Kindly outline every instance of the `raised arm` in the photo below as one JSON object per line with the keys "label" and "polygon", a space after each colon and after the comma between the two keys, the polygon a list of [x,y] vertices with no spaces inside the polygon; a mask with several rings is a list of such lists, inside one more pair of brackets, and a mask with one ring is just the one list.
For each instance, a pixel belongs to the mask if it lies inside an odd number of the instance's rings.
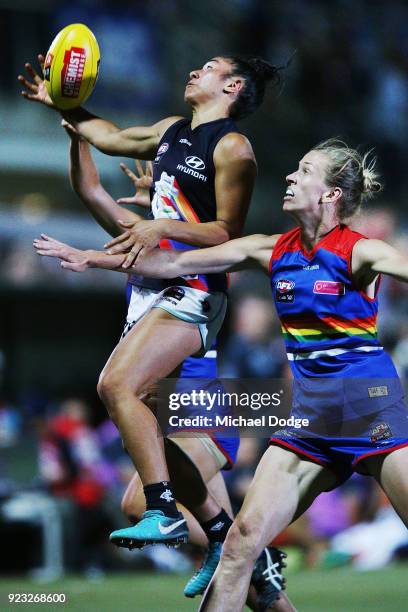
{"label": "raised arm", "polygon": [[[159,142],[164,132],[181,117],[169,117],[158,122],[151,126],[122,129],[111,122],[96,116],[81,108],[67,111],[59,111],[62,115],[78,132],[81,136],[101,151],[110,155],[131,157],[141,159],[153,159],[156,153]],[[29,78],[19,75],[18,79],[25,88],[21,93],[28,100],[40,103],[57,110],[46,89],[44,81],[30,63],[26,63],[25,68]],[[37,59],[42,67],[44,63],[44,57],[40,54]]]}
{"label": "raised arm", "polygon": [[142,220],[142,217],[118,205],[109,193],[105,190],[100,181],[99,175],[92,156],[88,143],[80,138],[78,134],[72,131],[69,126],[63,124],[70,137],[70,166],[69,171],[72,188],[95,219],[110,235],[116,236],[123,232],[123,227],[117,222],[121,220],[132,223]]}
{"label": "raised arm", "polygon": [[372,239],[363,239],[357,242],[353,250],[352,267],[352,273],[359,286],[367,286],[373,282],[379,273],[387,274],[403,282],[408,282],[408,257],[400,253],[392,246],[380,240]]}
{"label": "raised arm", "polygon": [[[176,251],[164,249],[155,249],[138,260],[131,270],[138,274],[142,274],[154,278],[174,278],[187,275],[203,273],[214,273],[256,268],[268,271],[271,253],[278,236],[252,235],[225,243],[211,248],[185,251]],[[124,269],[122,265],[124,258],[124,254],[109,255],[105,252],[92,250],[82,251],[69,246],[45,235],[41,235],[41,239],[34,240],[34,245],[39,255],[61,258],[61,266],[66,269],[81,272],[89,268],[99,268],[128,273],[130,269]]]}

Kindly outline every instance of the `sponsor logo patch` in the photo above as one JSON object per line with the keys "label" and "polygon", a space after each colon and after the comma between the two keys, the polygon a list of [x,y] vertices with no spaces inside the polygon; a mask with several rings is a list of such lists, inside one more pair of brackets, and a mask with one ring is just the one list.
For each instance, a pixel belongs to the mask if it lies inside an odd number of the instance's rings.
{"label": "sponsor logo patch", "polygon": [[343,283],[334,281],[317,280],[314,284],[313,293],[321,294],[334,295],[345,295],[345,287]]}
{"label": "sponsor logo patch", "polygon": [[385,422],[382,422],[374,427],[370,434],[370,440],[374,443],[391,438],[392,436],[392,432],[389,425]]}
{"label": "sponsor logo patch", "polygon": [[191,147],[191,141],[190,143],[187,139],[183,138],[179,140],[179,143],[184,144],[185,144]]}
{"label": "sponsor logo patch", "polygon": [[196,156],[189,156],[185,158],[185,162],[187,165],[195,170],[201,170],[205,169],[205,165],[204,161],[200,158]]}
{"label": "sponsor logo patch", "polygon": [[381,386],[368,387],[368,393],[370,398],[374,398],[388,396],[388,387],[385,385]]}
{"label": "sponsor logo patch", "polygon": [[275,296],[276,300],[280,302],[293,303],[295,298],[294,293],[295,282],[291,280],[283,279],[278,279],[275,284],[276,291]]}
{"label": "sponsor logo patch", "polygon": [[61,90],[62,96],[73,98],[78,97],[82,81],[86,57],[86,52],[85,48],[73,47],[70,49],[65,51],[63,68],[61,72]]}

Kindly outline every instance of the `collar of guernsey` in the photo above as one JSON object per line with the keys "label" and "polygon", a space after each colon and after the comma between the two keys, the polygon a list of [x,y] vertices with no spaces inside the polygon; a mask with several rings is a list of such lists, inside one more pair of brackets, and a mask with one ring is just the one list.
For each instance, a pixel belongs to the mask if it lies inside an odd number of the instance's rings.
{"label": "collar of guernsey", "polygon": [[[153,166],[152,212],[150,217],[155,219],[164,218],[193,223],[204,223],[216,220],[217,211],[215,189],[215,169],[213,159],[214,149],[221,138],[228,133],[239,131],[234,121],[228,118],[212,121],[191,129],[191,120],[183,119],[173,124],[164,134],[160,142]],[[132,284],[158,290],[173,285],[183,285],[206,291],[219,291],[226,292],[228,287],[228,278],[226,274],[201,274],[192,276],[168,280],[150,279],[137,275],[131,275],[130,280]],[[183,250],[197,248],[174,240],[161,240],[160,248]]]}
{"label": "collar of guernsey", "polygon": [[[351,260],[353,248],[357,241],[365,237],[342,224],[336,226],[317,243],[311,252],[306,252],[302,247],[299,227],[282,235],[277,241],[270,260],[270,282],[292,371],[295,377],[308,376],[344,376],[344,369],[355,361],[356,365],[368,357],[378,356],[383,350],[377,338],[378,288],[380,278],[376,283],[375,297],[371,298],[354,286],[351,274]],[[364,375],[371,376],[367,370]],[[374,359],[368,359],[372,364]]]}

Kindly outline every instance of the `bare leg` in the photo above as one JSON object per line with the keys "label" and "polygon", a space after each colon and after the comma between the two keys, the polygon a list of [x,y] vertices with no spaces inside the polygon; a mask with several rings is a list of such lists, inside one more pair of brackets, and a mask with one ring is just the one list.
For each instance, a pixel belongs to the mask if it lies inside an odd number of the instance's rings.
{"label": "bare leg", "polygon": [[216,612],[236,612],[241,611],[245,603],[252,571],[255,561],[266,544],[272,541],[292,520],[302,499],[307,496],[310,501],[336,481],[335,476],[326,468],[301,459],[293,453],[278,447],[271,446],[262,458],[241,510],[229,532],[224,545],[220,563],[205,595],[200,610]]}
{"label": "bare leg", "polygon": [[141,319],[115,349],[102,372],[98,386],[98,391],[111,417],[119,428],[123,442],[137,470],[144,485],[170,480],[164,455],[163,440],[160,436],[156,419],[146,404],[139,399],[140,395],[158,380],[164,378],[171,372],[188,356],[198,351],[202,343],[197,326],[177,319],[161,309],[153,309]]}
{"label": "bare leg", "polygon": [[[180,476],[182,457],[174,455],[167,446],[166,458],[176,497],[182,487],[190,493],[182,495],[184,503],[201,496],[202,500],[197,507],[200,515],[200,511],[204,518],[197,517],[201,520],[206,520],[217,514],[223,508],[232,517],[232,510],[227,490],[223,478],[215,461],[202,444],[199,439],[181,437],[174,440],[187,456],[191,459],[201,474],[200,478],[201,482],[195,482],[194,472],[189,472],[188,479],[180,482]],[[139,476],[136,472],[122,498],[122,510],[131,522],[138,522],[146,508],[143,486]],[[197,519],[185,505],[178,502],[177,505],[187,521],[189,529],[189,542],[205,548],[208,544],[208,540]],[[199,490],[195,495],[191,494],[195,487]],[[207,485],[202,492],[203,482]]]}
{"label": "bare leg", "polygon": [[404,447],[386,455],[378,455],[365,460],[369,472],[377,481],[383,489],[397,513],[408,528],[408,447]]}

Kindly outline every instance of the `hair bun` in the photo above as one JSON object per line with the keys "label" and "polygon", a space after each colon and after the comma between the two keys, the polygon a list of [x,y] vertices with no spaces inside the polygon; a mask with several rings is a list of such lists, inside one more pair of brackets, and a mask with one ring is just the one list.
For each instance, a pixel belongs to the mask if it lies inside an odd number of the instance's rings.
{"label": "hair bun", "polygon": [[269,81],[278,81],[281,79],[279,74],[282,68],[278,67],[259,57],[253,57],[248,60],[248,63],[251,67],[255,73],[256,77],[266,82]]}

